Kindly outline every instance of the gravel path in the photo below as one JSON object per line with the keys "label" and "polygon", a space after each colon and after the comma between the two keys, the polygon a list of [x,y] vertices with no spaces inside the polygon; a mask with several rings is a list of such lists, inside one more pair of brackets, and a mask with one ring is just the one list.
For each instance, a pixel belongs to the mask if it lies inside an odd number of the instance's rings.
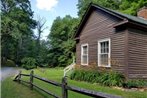
{"label": "gravel path", "polygon": [[3,67],[1,68],[0,77],[1,75],[0,79],[1,81],[5,79],[10,76],[14,75],[18,73],[18,68],[10,67]]}

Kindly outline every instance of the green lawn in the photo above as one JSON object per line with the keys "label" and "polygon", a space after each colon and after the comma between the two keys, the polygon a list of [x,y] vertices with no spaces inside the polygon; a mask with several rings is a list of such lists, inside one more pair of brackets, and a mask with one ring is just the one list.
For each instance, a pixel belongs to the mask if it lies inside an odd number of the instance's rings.
{"label": "green lawn", "polygon": [[2,81],[1,90],[1,98],[42,98],[42,95],[35,91],[29,89],[28,87],[21,84],[19,84],[15,82],[12,81],[12,78],[7,78],[6,80]]}
{"label": "green lawn", "polygon": [[[35,89],[34,90],[30,90],[28,86],[23,84],[18,84],[20,83],[14,82],[13,83],[12,78],[8,78],[2,82],[2,98],[26,98],[27,95],[27,98],[51,98],[50,96],[44,93],[39,90]],[[68,79],[68,84],[70,85],[84,88],[101,92],[109,93],[110,94],[119,95],[125,98],[147,98],[147,94],[146,92],[132,91],[127,92],[112,88],[98,85],[99,84],[92,84],[84,82],[76,81]],[[36,69],[34,70],[34,74],[38,75],[42,77],[48,78],[48,79],[56,81],[61,82],[61,81],[63,74],[63,69],[59,68],[54,68],[56,69]],[[61,96],[61,88],[55,86],[49,85],[51,84],[43,83],[42,81],[34,79],[34,83],[45,89],[47,89],[53,93],[58,94],[56,95]],[[84,95],[78,94],[73,92],[69,92],[69,98],[91,98]],[[28,74],[31,72],[29,71],[23,70],[22,73],[26,73]],[[24,78],[26,77],[22,78],[25,80],[29,80],[29,78]]]}

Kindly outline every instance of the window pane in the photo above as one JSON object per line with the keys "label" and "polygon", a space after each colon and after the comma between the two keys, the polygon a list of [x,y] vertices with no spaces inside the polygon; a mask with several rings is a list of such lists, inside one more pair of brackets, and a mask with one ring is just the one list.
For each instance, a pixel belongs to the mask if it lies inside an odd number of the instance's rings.
{"label": "window pane", "polygon": [[108,54],[100,54],[100,64],[101,66],[105,66],[108,65]]}
{"label": "window pane", "polygon": [[87,64],[88,62],[87,55],[83,55],[83,59],[82,62],[83,64]]}
{"label": "window pane", "polygon": [[101,47],[101,52],[99,53],[103,53],[103,49]]}
{"label": "window pane", "polygon": [[99,52],[104,53],[109,53],[109,42],[107,41],[103,42],[100,43],[101,47],[100,45],[101,49],[100,48],[101,51]]}
{"label": "window pane", "polygon": [[109,51],[108,48],[109,50],[109,42],[107,40],[106,45],[106,53],[110,52]]}
{"label": "window pane", "polygon": [[87,52],[88,54],[87,49],[88,51],[87,46],[83,46],[83,54],[87,54]]}
{"label": "window pane", "polygon": [[107,53],[109,53],[109,48],[107,48]]}
{"label": "window pane", "polygon": [[102,41],[100,45],[101,45],[101,53],[104,53],[104,43]]}

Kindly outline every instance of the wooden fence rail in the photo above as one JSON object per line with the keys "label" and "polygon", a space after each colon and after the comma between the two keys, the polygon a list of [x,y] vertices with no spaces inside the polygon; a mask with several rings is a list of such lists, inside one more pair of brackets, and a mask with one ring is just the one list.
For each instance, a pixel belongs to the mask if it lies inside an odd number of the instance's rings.
{"label": "wooden fence rail", "polygon": [[[18,81],[19,83],[22,82],[26,83],[30,85],[30,89],[32,90],[35,86],[38,90],[39,89],[44,92],[50,95],[51,96],[55,97],[56,98],[68,98],[68,91],[71,91],[85,95],[96,98],[121,98],[123,97],[113,95],[100,92],[96,92],[96,91],[89,90],[82,88],[71,86],[69,86],[67,82],[67,78],[65,77],[62,78],[62,83],[60,83],[50,80],[40,77],[36,75],[35,76],[33,71],[30,72],[30,74],[23,74],[22,75],[21,70],[18,75],[15,77],[14,81]],[[62,89],[62,97],[60,97],[53,93],[49,92],[49,91],[42,88],[38,86],[33,83],[34,78],[50,84],[55,86],[63,88]],[[22,80],[21,77],[23,76],[31,78],[29,80],[29,81]]]}

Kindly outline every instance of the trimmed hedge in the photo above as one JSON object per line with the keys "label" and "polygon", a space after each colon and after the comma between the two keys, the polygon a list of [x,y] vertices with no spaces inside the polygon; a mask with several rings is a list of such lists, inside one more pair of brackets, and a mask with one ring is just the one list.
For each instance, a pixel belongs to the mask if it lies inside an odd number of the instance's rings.
{"label": "trimmed hedge", "polygon": [[89,70],[75,70],[70,76],[70,78],[75,80],[84,81],[92,83],[99,83],[103,85],[110,86],[123,86],[124,81],[125,83],[125,78],[122,74],[115,72],[112,71],[108,72],[101,72]]}

